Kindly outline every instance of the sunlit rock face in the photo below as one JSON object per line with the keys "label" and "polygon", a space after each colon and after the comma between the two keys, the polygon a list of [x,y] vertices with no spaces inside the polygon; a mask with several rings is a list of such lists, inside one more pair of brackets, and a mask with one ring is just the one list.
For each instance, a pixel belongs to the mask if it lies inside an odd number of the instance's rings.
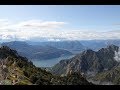
{"label": "sunlit rock face", "polygon": [[89,50],[91,49],[86,50],[70,59],[66,60],[64,60],[60,62],[53,67],[52,66],[52,70],[51,72],[55,74],[60,74],[60,75],[65,73],[71,70],[76,71],[80,71],[80,72],[85,74],[87,76],[92,76],[96,75],[96,74],[101,72],[110,70],[111,69],[115,66],[118,65],[118,60],[117,62],[114,58],[118,51],[119,51],[119,47],[114,45],[110,45],[105,48],[101,48],[101,49],[97,51]]}

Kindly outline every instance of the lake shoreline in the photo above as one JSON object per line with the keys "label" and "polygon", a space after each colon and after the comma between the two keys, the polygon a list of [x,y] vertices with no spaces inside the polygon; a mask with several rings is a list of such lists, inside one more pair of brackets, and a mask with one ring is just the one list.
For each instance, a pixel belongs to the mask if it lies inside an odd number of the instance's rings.
{"label": "lake shoreline", "polygon": [[69,59],[75,56],[76,55],[69,55],[71,56],[66,56],[52,59],[42,60],[37,59],[31,60],[36,67],[51,67],[58,63],[59,61]]}

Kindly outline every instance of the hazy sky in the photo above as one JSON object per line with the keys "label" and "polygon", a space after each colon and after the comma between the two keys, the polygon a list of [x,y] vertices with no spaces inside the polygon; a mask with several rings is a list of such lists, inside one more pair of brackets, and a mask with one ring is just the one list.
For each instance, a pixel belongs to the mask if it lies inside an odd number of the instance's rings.
{"label": "hazy sky", "polygon": [[[28,38],[32,33],[41,32],[38,34],[34,36],[37,37],[41,35],[40,33],[47,32],[47,31],[52,32],[54,32],[47,37],[55,36],[54,37],[60,36],[58,35],[56,36],[55,34],[60,32],[61,31],[66,31],[66,33],[68,33],[67,31],[69,31],[70,34],[68,36],[72,34],[73,31],[77,31],[76,33],[80,31],[87,31],[87,30],[92,33],[91,35],[95,38],[96,36],[101,37],[97,35],[99,34],[94,33],[94,34],[91,32],[98,32],[114,31],[118,30],[117,33],[120,29],[120,5],[12,5],[1,5],[0,8],[0,30],[2,34],[0,35],[2,39],[3,38],[3,34],[6,35],[17,35],[17,37],[20,36],[22,38]],[[30,32],[28,36],[28,33],[26,36],[26,31],[27,33],[29,29]],[[9,36],[4,36],[4,38],[7,38]],[[83,33],[80,33],[84,36],[86,36],[82,34]],[[65,36],[61,37],[64,38],[65,38]],[[79,38],[82,38],[80,37],[76,36]],[[72,31],[71,34],[70,31],[71,31]],[[114,38],[116,37],[114,36],[113,36]],[[19,35],[18,34],[19,31]]]}

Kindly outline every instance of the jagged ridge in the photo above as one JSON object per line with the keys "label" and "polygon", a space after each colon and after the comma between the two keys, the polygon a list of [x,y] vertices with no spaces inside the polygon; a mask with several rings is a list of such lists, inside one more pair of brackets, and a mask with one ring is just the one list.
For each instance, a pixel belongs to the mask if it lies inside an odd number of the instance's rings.
{"label": "jagged ridge", "polygon": [[81,53],[72,58],[67,60],[63,60],[59,62],[59,63],[52,67],[51,72],[54,74],[60,75],[64,74],[64,75],[71,70],[74,71],[81,71],[79,72],[83,73],[88,76],[93,75],[97,74],[95,73],[103,72],[105,70],[109,70],[118,64],[118,62],[114,59],[115,51],[117,52],[119,48],[120,47],[113,45],[111,45],[105,48],[103,48],[96,52],[92,50],[89,49],[84,51]]}

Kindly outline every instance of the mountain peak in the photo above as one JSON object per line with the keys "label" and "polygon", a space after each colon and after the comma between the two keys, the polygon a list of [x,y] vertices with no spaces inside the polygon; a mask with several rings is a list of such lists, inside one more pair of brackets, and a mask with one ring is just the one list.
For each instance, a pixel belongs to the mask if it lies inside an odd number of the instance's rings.
{"label": "mountain peak", "polygon": [[114,48],[119,47],[113,44],[111,44],[106,47],[110,48]]}
{"label": "mountain peak", "polygon": [[[115,51],[117,51],[119,47],[114,45],[110,45],[106,48],[103,48],[98,51],[96,51],[96,52],[90,49],[86,50],[72,58],[68,60],[70,62],[66,63],[67,64],[64,63],[58,64],[54,66],[61,69],[61,72],[57,74],[63,73],[62,74],[65,72],[65,68],[67,72],[68,71],[70,71],[66,69],[81,71],[82,73],[86,73],[86,75],[92,74],[90,75],[95,75],[95,73],[101,72],[105,70],[103,69],[110,69],[116,65],[117,65],[117,61],[114,59],[115,53]],[[54,72],[52,73],[56,73],[55,70],[57,70],[53,67]],[[66,66],[61,65],[61,64],[65,64],[66,65]],[[66,62],[65,60],[64,62]],[[69,68],[70,67],[72,68]]]}
{"label": "mountain peak", "polygon": [[96,52],[91,49],[86,49],[88,50],[83,51],[83,53],[94,53]]}
{"label": "mountain peak", "polygon": [[118,51],[118,49],[119,47],[113,44],[112,44],[108,46],[107,47],[107,48]]}

